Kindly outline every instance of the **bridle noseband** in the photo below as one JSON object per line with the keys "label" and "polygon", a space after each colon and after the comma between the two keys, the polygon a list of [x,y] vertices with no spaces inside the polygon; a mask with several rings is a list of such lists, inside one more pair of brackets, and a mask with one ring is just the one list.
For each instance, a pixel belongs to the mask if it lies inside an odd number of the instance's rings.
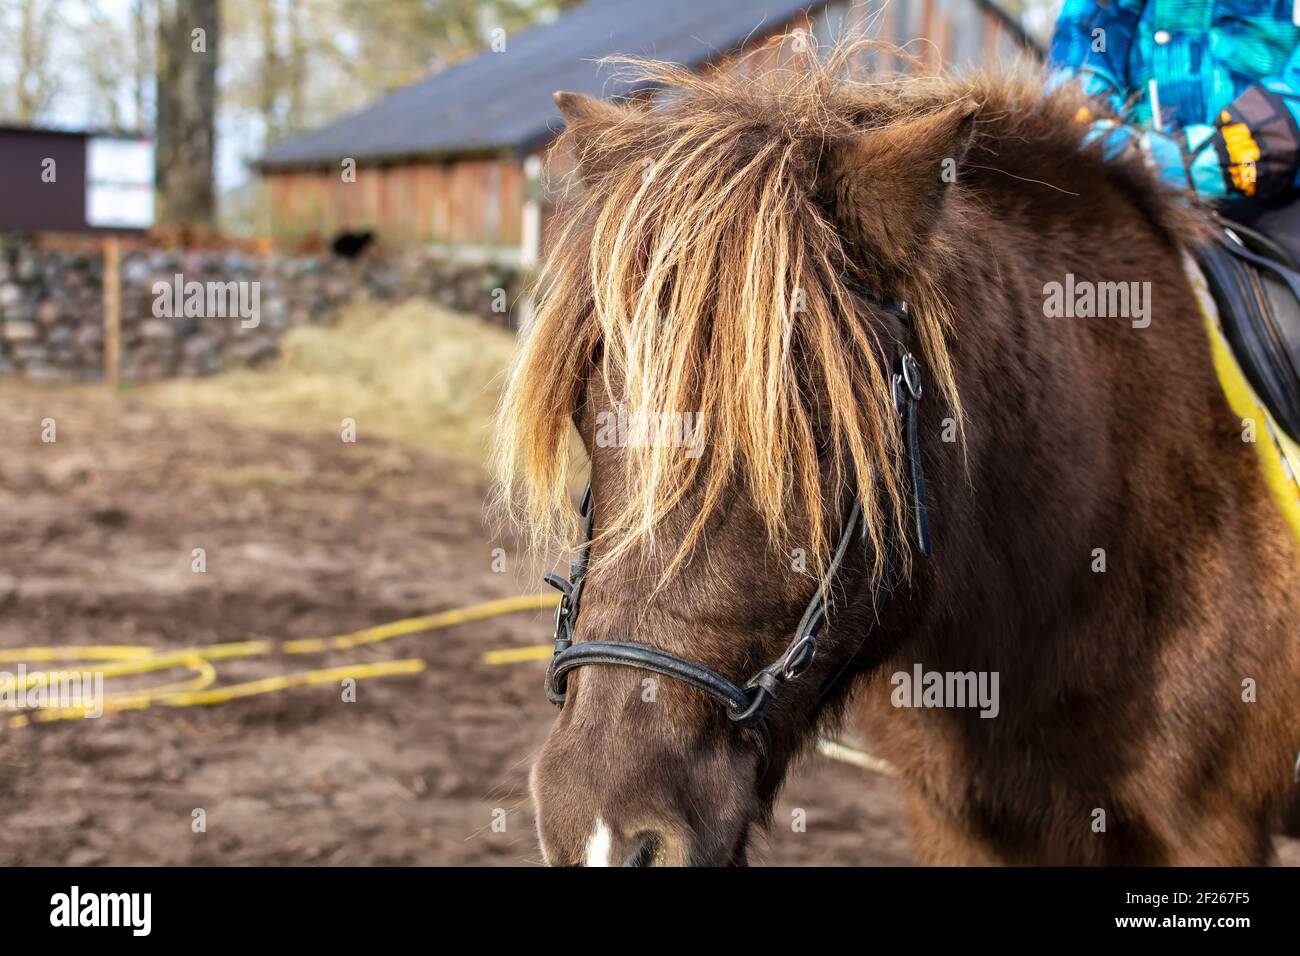
{"label": "bridle noseband", "polygon": [[[833,605],[832,586],[854,536],[861,529],[866,540],[861,501],[855,498],[821,585],[811,599],[783,654],[740,685],[704,666],[645,644],[617,641],[572,642],[589,565],[594,515],[591,487],[589,482],[579,507],[583,522],[583,539],[577,562],[570,567],[570,578],[548,573],[544,579],[562,593],[556,614],[554,652],[546,678],[547,699],[560,708],[565,704],[568,673],[580,667],[599,663],[641,669],[680,681],[710,696],[722,704],[729,719],[751,735],[760,757],[760,781],[766,776],[771,754],[771,738],[765,716],[785,685],[803,675],[815,659],[818,636]],[[894,404],[899,415],[911,484],[913,525],[918,550],[927,557],[931,551],[924,483],[917,433],[917,406],[922,396],[921,372],[914,356],[900,345],[896,347],[892,384]],[[878,612],[889,593],[897,559],[898,544],[891,532],[887,540],[886,570],[875,593],[875,607]],[[822,695],[829,691],[848,668],[848,663],[822,685]]]}

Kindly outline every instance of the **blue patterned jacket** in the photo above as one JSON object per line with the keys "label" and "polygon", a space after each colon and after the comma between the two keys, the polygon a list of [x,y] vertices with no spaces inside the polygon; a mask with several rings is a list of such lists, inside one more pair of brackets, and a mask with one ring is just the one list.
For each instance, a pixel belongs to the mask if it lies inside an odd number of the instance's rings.
{"label": "blue patterned jacket", "polygon": [[[1300,0],[1065,0],[1052,41],[1048,59],[1059,69],[1053,82],[1077,82],[1120,122],[1150,127],[1167,135],[1148,137],[1155,158],[1168,178],[1210,197],[1273,196],[1295,189],[1300,171],[1300,25]],[[1094,129],[1109,140],[1107,148],[1120,149],[1133,134],[1104,120]]]}

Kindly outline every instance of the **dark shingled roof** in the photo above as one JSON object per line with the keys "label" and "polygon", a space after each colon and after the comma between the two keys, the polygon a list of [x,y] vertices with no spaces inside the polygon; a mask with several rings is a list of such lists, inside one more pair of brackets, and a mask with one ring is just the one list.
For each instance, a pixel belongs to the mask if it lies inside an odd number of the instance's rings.
{"label": "dark shingled roof", "polygon": [[264,168],[319,164],[350,156],[359,160],[533,148],[551,138],[563,123],[551,96],[557,89],[606,96],[622,88],[592,60],[615,53],[639,54],[695,66],[740,45],[756,28],[763,33],[786,24],[803,10],[825,6],[808,0],[598,0],[574,9],[551,23],[507,38],[506,53],[485,52],[382,98],[358,112],[271,149],[259,163]]}
{"label": "dark shingled roof", "polygon": [[264,170],[331,165],[345,157],[373,161],[505,151],[529,152],[549,140],[563,125],[551,95],[559,89],[605,97],[627,91],[595,59],[617,53],[642,55],[695,67],[741,46],[752,35],[763,35],[784,26],[805,10],[816,11],[827,4],[824,0],[596,0],[562,15],[552,23],[508,38],[506,53],[485,52],[384,97],[357,112],[273,148],[257,163]]}

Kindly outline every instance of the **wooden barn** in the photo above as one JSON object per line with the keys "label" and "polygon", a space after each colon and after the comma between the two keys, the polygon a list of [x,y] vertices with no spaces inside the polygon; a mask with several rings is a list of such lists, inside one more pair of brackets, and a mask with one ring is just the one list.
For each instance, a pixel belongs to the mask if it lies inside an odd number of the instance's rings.
{"label": "wooden barn", "polygon": [[488,51],[390,95],[353,114],[271,149],[257,164],[265,182],[272,232],[280,240],[327,237],[342,231],[373,230],[387,243],[415,243],[531,265],[544,247],[546,207],[538,180],[548,147],[563,124],[551,96],[556,89],[615,97],[631,93],[594,61],[616,52],[646,55],[699,68],[719,63],[775,34],[799,27],[826,43],[868,20],[870,35],[898,43],[924,37],[909,48],[928,65],[954,67],[1009,58],[1034,45],[1023,29],[992,0],[895,0],[885,5],[795,0],[592,0],[547,24],[507,40],[504,51]]}

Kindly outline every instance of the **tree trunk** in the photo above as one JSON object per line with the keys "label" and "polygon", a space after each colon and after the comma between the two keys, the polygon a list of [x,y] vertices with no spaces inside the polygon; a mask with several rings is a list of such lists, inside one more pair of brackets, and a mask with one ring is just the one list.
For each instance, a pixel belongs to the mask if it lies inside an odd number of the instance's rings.
{"label": "tree trunk", "polygon": [[55,0],[24,0],[19,10],[18,37],[5,37],[6,44],[16,39],[17,47],[17,81],[15,85],[14,102],[15,119],[20,123],[27,124],[39,121],[47,109],[54,94],[57,81],[51,58],[51,39],[62,11]]}
{"label": "tree trunk", "polygon": [[215,147],[216,75],[219,34],[218,0],[164,0],[159,8],[155,180],[158,193],[158,225],[210,227],[215,223],[214,161]]}

